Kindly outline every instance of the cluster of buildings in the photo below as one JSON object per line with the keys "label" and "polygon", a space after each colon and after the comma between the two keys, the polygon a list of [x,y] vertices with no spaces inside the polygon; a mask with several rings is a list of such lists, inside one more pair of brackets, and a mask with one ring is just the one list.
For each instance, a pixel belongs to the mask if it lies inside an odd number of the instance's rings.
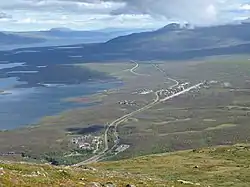
{"label": "cluster of buildings", "polygon": [[125,101],[119,101],[118,104],[123,105],[128,105],[132,106],[137,105],[135,101],[123,100]]}
{"label": "cluster of buildings", "polygon": [[129,148],[131,146],[129,145],[123,144],[121,145],[114,150],[115,155],[117,155],[119,153],[123,152]]}
{"label": "cluster of buildings", "polygon": [[100,136],[84,135],[85,136],[76,137],[71,139],[72,144],[76,145],[79,149],[90,150],[98,150],[102,142],[102,140]]}
{"label": "cluster of buildings", "polygon": [[180,84],[177,86],[173,88],[165,89],[161,90],[160,95],[163,96],[167,97],[177,93],[184,90],[184,89],[188,88],[188,87],[190,83],[183,83],[181,84]]}
{"label": "cluster of buildings", "polygon": [[145,89],[146,88],[138,90],[137,91],[132,94],[146,95],[149,94],[153,92],[153,90]]}

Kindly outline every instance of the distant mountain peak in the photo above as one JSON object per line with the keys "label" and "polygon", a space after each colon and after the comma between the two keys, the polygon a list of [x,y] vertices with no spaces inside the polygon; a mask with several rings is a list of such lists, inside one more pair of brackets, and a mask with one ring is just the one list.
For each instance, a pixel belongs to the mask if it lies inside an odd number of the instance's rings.
{"label": "distant mountain peak", "polygon": [[165,30],[176,30],[181,29],[181,25],[177,23],[172,23],[170,24],[169,24],[163,27],[162,29]]}
{"label": "distant mountain peak", "polygon": [[167,25],[160,29],[158,30],[161,31],[172,31],[185,29],[189,29],[193,28],[192,25],[188,24],[173,23],[171,23]]}

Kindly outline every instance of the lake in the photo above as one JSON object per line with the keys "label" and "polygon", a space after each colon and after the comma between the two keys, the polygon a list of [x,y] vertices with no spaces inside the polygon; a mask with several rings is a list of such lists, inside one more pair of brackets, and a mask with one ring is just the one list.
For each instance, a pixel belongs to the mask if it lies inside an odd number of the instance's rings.
{"label": "lake", "polygon": [[120,86],[122,83],[116,80],[103,81],[89,82],[84,83],[75,85],[54,85],[52,84],[47,87],[23,88],[14,88],[12,86],[17,83],[16,78],[9,78],[5,79],[0,79],[0,90],[8,89],[6,88],[11,87],[13,88],[6,90],[6,94],[0,94],[0,130],[8,130],[22,127],[29,124],[33,124],[39,121],[42,117],[47,116],[54,115],[67,110],[80,107],[86,107],[94,104],[81,104],[66,102],[61,101],[66,98],[93,94],[98,92],[104,90]]}
{"label": "lake", "polygon": [[[115,78],[102,72],[98,72],[84,67],[74,65],[82,55],[80,49],[63,47],[58,49],[56,54],[55,54],[49,50],[51,48],[33,49],[23,49],[10,51],[0,52],[0,130],[8,130],[22,127],[26,125],[35,124],[43,117],[58,114],[66,110],[93,105],[98,103],[91,103],[89,104],[68,102],[62,101],[67,98],[78,97],[86,95],[90,95],[103,90],[106,90],[120,86],[123,83]],[[73,57],[68,57],[69,55]]]}

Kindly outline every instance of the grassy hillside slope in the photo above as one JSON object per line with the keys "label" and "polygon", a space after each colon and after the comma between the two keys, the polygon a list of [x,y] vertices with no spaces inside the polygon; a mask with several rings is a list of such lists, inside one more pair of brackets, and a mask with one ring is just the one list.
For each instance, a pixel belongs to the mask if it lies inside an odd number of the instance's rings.
{"label": "grassy hillside slope", "polygon": [[249,168],[250,160],[250,145],[235,145],[233,146],[224,146],[194,150],[190,150],[166,154],[148,156],[115,162],[105,162],[80,168],[64,167],[54,167],[47,165],[41,165],[14,163],[0,163],[0,186],[9,187],[28,186],[26,187],[37,186],[94,186],[115,186],[119,187],[126,186],[153,186],[164,186],[177,187],[188,186],[214,187],[212,186],[221,187],[231,186],[238,187],[246,187],[250,185],[250,172]]}

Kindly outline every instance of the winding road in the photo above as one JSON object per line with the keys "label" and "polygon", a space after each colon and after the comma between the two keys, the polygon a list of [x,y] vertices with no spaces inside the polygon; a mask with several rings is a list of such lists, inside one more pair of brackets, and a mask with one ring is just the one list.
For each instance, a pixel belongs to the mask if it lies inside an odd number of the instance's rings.
{"label": "winding road", "polygon": [[[102,151],[96,155],[84,161],[74,165],[76,167],[89,164],[96,162],[105,156],[117,146],[119,142],[118,141],[114,141],[116,142],[110,149],[108,143],[108,133],[112,126],[113,127],[114,127],[115,131],[114,133],[117,139],[118,139],[117,127],[126,120],[135,115],[146,110],[147,110],[160,103],[169,100],[178,96],[186,93],[193,89],[197,88],[203,84],[204,83],[200,83],[195,85],[194,85],[170,96],[160,99],[160,94],[161,90],[154,92],[155,96],[155,98],[152,102],[145,106],[137,110],[123,116],[115,120],[108,125],[105,131],[104,136],[104,147],[103,151]],[[179,83],[177,80],[167,77],[166,78],[174,82],[176,83],[170,87],[170,89],[175,87],[179,85]],[[137,62],[137,65],[131,69],[131,73],[132,72],[137,68],[138,68],[139,64]],[[165,71],[160,69],[159,67],[155,66],[158,69],[162,72],[167,73]]]}
{"label": "winding road", "polygon": [[130,72],[135,75],[140,76],[151,76],[147,74],[141,74],[134,71],[139,67],[139,64],[136,62],[131,60],[131,62],[135,64],[132,68],[130,68],[122,70],[115,72],[114,72],[110,75],[115,75],[121,72],[128,72],[126,71]]}
{"label": "winding road", "polygon": [[139,64],[137,62],[133,61],[130,61],[136,64],[135,65],[132,69],[131,67],[130,71],[131,73],[138,76],[151,76],[147,74],[141,74],[134,71],[139,67]]}
{"label": "winding road", "polygon": [[156,69],[163,73],[166,78],[171,81],[175,82],[175,84],[168,88],[171,89],[179,85],[179,82],[176,80],[168,76],[166,71],[155,64],[152,64]]}

